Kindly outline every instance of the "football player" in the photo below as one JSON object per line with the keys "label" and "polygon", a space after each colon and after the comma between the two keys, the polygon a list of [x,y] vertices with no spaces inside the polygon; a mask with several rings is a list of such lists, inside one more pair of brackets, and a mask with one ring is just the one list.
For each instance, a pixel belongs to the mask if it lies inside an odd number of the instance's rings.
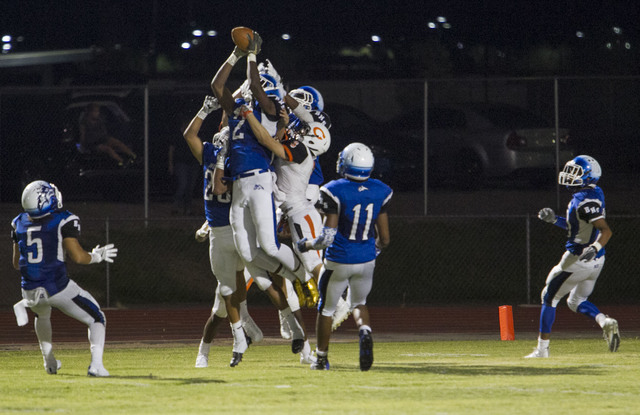
{"label": "football player", "polygon": [[317,345],[316,354],[317,361],[310,366],[313,370],[329,370],[328,352],[332,321],[339,300],[347,288],[354,320],[359,330],[360,358],[360,370],[365,371],[369,370],[373,362],[373,344],[370,321],[366,300],[371,289],[376,257],[380,250],[388,246],[390,239],[387,208],[393,193],[390,187],[378,180],[370,178],[374,165],[374,157],[369,147],[360,143],[351,143],[339,153],[336,172],[343,178],[329,182],[320,189],[320,207],[325,216],[325,223],[320,235],[312,240],[302,239],[296,244],[301,252],[326,249],[318,285],[320,293],[316,326]]}
{"label": "football player", "polygon": [[605,246],[612,236],[612,232],[605,218],[605,204],[603,190],[596,185],[601,176],[601,167],[595,159],[586,155],[580,155],[566,163],[558,178],[559,184],[563,185],[573,192],[573,196],[568,205],[566,217],[557,216],[551,208],[542,208],[537,215],[541,220],[555,225],[567,231],[568,235],[565,251],[560,261],[548,274],[542,294],[542,307],[540,315],[538,345],[526,358],[549,358],[549,348],[550,336],[556,313],[556,308],[561,299],[568,294],[567,305],[574,312],[578,312],[596,321],[602,329],[604,337],[611,352],[617,351],[620,343],[620,337],[617,321],[600,312],[594,304],[588,301],[603,267],[605,260]]}
{"label": "football player", "polygon": [[[244,53],[236,47],[225,63],[219,69],[212,81],[211,87],[227,116],[230,129],[229,152],[229,165],[233,196],[231,207],[230,219],[236,246],[246,264],[254,262],[258,257],[258,251],[262,250],[269,256],[274,258],[304,282],[308,279],[303,266],[290,247],[279,243],[276,237],[276,220],[273,198],[273,185],[271,171],[271,153],[257,141],[251,129],[239,113],[239,109],[246,104],[270,135],[275,136],[280,113],[282,87],[271,82],[269,87],[264,89],[260,81],[266,77],[258,73],[256,55],[260,51],[261,39],[256,32],[249,46],[247,57],[248,76],[253,102],[246,102],[243,98],[234,99],[230,91],[225,85],[233,66]],[[259,268],[266,269],[254,263]]]}
{"label": "football player", "polygon": [[13,258],[13,267],[21,272],[22,301],[14,306],[20,324],[27,323],[28,317],[24,307],[28,307],[36,314],[34,326],[44,361],[45,370],[49,374],[56,374],[62,363],[54,357],[52,341],[51,308],[56,308],[71,317],[87,325],[91,352],[91,362],[88,369],[88,376],[105,377],[110,375],[103,364],[106,318],[98,303],[91,295],[68,277],[65,261],[66,257],[79,264],[96,264],[102,262],[112,262],[117,255],[117,250],[112,243],[103,247],[97,246],[90,252],[84,251],[78,240],[80,233],[80,218],[67,210],[62,210],[62,196],[54,184],[39,180],[26,185],[21,200],[24,212],[12,220]]}
{"label": "football player", "polygon": [[[323,154],[328,150],[331,140],[329,131],[323,124],[313,122],[302,129],[289,131],[284,141],[280,141],[271,136],[267,130],[261,125],[253,112],[246,107],[242,107],[241,113],[251,127],[258,141],[267,148],[277,157],[274,163],[277,180],[277,187],[282,196],[281,211],[286,215],[294,247],[299,239],[306,238],[316,238],[322,222],[320,215],[314,206],[306,197],[306,191],[313,168],[315,158]],[[322,263],[320,253],[315,251],[298,253],[307,271],[315,276],[308,282],[315,281],[319,274]],[[311,351],[307,339],[300,359],[304,363],[310,363],[309,355]],[[283,125],[288,125],[288,116],[283,108],[282,113]]]}
{"label": "football player", "polygon": [[[296,331],[292,345],[292,351],[297,354],[303,347],[304,332],[289,309],[283,294],[274,287],[265,272],[250,263],[245,263],[239,255],[234,242],[233,232],[230,222],[230,212],[232,200],[228,187],[223,180],[229,145],[229,128],[225,127],[214,135],[214,143],[202,142],[198,135],[204,119],[213,111],[219,107],[217,100],[210,96],[205,98],[203,106],[184,132],[184,136],[193,154],[203,167],[204,173],[204,198],[210,244],[210,260],[213,273],[219,281],[219,292],[224,300],[224,309],[218,300],[212,310],[212,314],[205,327],[196,363],[197,367],[205,367],[211,342],[214,332],[213,327],[208,327],[214,323],[219,324],[213,315],[223,318],[228,315],[232,328],[234,343],[232,358],[230,365],[234,367],[242,360],[242,356],[250,343],[244,334],[243,327],[251,340],[261,341],[262,333],[248,313],[246,306],[245,280],[243,271],[246,266],[257,285],[267,293]],[[261,251],[255,260],[262,259],[264,269],[277,273],[282,266]],[[207,233],[201,229],[201,234]]]}

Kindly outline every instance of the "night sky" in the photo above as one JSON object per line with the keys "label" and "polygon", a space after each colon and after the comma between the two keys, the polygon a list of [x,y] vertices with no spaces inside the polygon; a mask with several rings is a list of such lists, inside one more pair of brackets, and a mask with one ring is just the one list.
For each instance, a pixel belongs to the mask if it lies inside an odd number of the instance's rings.
{"label": "night sky", "polygon": [[26,37],[15,51],[85,48],[94,45],[108,47],[117,45],[144,50],[155,44],[160,51],[176,48],[182,40],[186,40],[192,27],[217,30],[223,40],[227,40],[230,28],[241,25],[251,27],[261,33],[265,41],[286,32],[300,41],[316,43],[352,42],[365,41],[373,34],[379,34],[385,42],[402,42],[405,38],[422,36],[427,32],[426,23],[444,15],[453,27],[449,30],[463,41],[484,41],[515,47],[533,43],[554,44],[582,30],[589,36],[608,36],[612,26],[620,26],[628,38],[635,41],[635,47],[640,47],[640,7],[638,1],[587,1],[581,0],[561,1],[401,1],[395,0],[373,1],[236,1],[170,1],[166,0],[126,1],[93,1],[12,0],[3,2],[0,23],[1,33]]}

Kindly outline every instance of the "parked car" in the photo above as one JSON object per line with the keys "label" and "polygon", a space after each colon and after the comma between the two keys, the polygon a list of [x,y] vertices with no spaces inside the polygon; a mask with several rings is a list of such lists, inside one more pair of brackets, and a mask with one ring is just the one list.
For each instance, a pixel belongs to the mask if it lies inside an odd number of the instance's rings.
{"label": "parked car", "polygon": [[362,142],[371,148],[375,158],[375,164],[372,177],[380,179],[390,184],[392,174],[391,169],[391,152],[389,148],[394,143],[385,141],[386,137],[380,123],[358,108],[338,103],[326,103],[324,109],[331,119],[331,145],[328,151],[319,158],[326,181],[336,178],[336,163],[339,153],[344,147],[353,142]]}
{"label": "parked car", "polygon": [[[426,137],[428,153],[428,185],[454,184],[459,187],[473,188],[483,184],[488,178],[521,177],[534,184],[549,183],[550,177],[554,177],[556,165],[556,132],[553,122],[522,108],[499,103],[468,103],[430,106],[428,110],[428,133]],[[420,187],[422,183],[424,136],[424,112],[419,109],[409,113],[403,114],[383,124],[382,128],[394,136],[397,145],[393,147],[401,153],[394,157],[392,170],[404,179],[405,188]],[[572,158],[574,153],[569,145],[569,130],[560,128],[559,135],[560,163]]]}

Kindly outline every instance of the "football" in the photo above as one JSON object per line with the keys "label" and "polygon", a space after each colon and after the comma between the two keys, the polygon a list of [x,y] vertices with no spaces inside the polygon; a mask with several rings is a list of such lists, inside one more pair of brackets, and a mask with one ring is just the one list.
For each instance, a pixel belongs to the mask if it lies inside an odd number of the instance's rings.
{"label": "football", "polygon": [[240,26],[241,27],[236,27],[232,29],[231,34],[232,39],[235,45],[241,50],[246,52],[249,44],[249,39],[253,39],[253,30],[249,28]]}

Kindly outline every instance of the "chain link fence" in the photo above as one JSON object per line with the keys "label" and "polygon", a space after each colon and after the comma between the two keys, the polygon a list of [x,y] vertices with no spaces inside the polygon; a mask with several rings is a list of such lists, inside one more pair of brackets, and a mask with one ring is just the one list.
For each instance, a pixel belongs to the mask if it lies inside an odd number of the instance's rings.
{"label": "chain link fence", "polygon": [[[360,141],[372,146],[376,155],[376,174],[395,189],[390,211],[393,243],[379,259],[370,303],[398,305],[445,303],[537,303],[547,273],[561,257],[565,233],[538,221],[534,215],[544,205],[563,212],[569,196],[556,185],[557,171],[570,155],[584,153],[594,156],[602,166],[609,221],[615,235],[607,248],[607,264],[592,298],[600,302],[637,302],[640,289],[635,277],[639,268],[630,249],[634,246],[640,172],[635,159],[640,152],[640,80],[636,77],[620,78],[460,79],[329,82],[304,80],[286,82],[289,89],[308,83],[322,91],[332,124],[332,150],[321,158],[326,181],[335,177],[335,155],[349,142]],[[69,274],[106,306],[116,307],[155,303],[210,303],[216,283],[209,268],[207,244],[197,244],[192,236],[203,220],[201,177],[192,190],[193,210],[189,213],[173,211],[176,179],[169,170],[169,146],[182,141],[182,132],[210,91],[208,80],[196,83],[139,85],[0,89],[0,217],[8,228],[10,220],[20,212],[19,198],[24,185],[37,178],[56,183],[64,195],[65,207],[78,214],[83,222],[82,244],[86,248],[112,241],[120,250],[115,264],[92,266],[69,265]],[[544,131],[556,140],[535,156],[531,148],[537,138],[515,125],[491,145],[475,130],[468,128],[478,116],[441,111],[446,108],[466,109],[477,104],[506,104],[549,122]],[[139,154],[137,163],[121,169],[109,158],[78,152],[78,119],[90,101],[102,104],[109,130]],[[4,260],[0,266],[0,305],[8,306],[20,298],[18,273],[10,266],[11,243],[0,244]],[[219,120],[215,114],[207,118],[200,136],[207,141],[217,129]],[[530,141],[515,151],[504,150],[510,131]],[[266,296],[251,287],[248,301],[268,303]],[[518,160],[524,168],[512,168]],[[559,141],[567,133],[569,142]]]}

